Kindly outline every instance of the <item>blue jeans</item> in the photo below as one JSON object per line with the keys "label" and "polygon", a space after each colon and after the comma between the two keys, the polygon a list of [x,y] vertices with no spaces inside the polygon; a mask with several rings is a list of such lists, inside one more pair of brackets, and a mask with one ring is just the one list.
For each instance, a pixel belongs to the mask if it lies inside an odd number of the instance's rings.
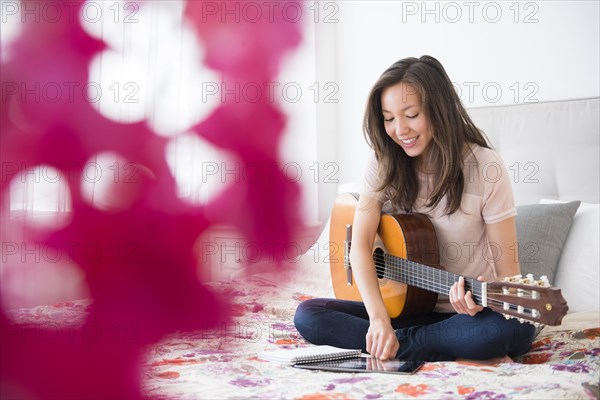
{"label": "blue jeans", "polygon": [[[507,320],[500,314],[486,308],[474,316],[452,313],[430,313],[414,316],[396,318],[391,321],[400,345],[396,358],[404,360],[449,361],[459,358],[482,360],[506,356],[515,357],[525,354],[530,348],[535,335],[535,329],[532,324],[520,322],[514,319]],[[298,306],[294,319],[295,327],[305,339],[314,344],[325,344],[343,348],[359,348],[366,352],[366,336],[369,326],[368,314],[362,302],[330,299],[312,299],[303,302]]]}

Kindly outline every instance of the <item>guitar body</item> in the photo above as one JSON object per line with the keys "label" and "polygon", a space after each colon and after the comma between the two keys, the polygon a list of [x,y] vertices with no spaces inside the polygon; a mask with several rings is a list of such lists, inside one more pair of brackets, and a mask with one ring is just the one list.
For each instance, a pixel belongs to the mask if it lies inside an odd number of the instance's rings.
{"label": "guitar body", "polygon": [[[381,293],[388,313],[392,318],[429,312],[434,309],[437,299],[437,293],[426,290],[388,279],[383,277],[386,266],[381,257],[377,257],[378,252],[384,252],[397,257],[439,268],[439,255],[436,236],[433,226],[428,218],[422,214],[393,214],[383,213],[381,219],[373,249],[375,261]],[[362,301],[355,279],[349,275],[345,261],[344,252],[346,237],[346,227],[353,224],[354,215],[358,201],[358,195],[345,193],[337,197],[332,213],[330,225],[330,267],[334,292],[337,299]]]}
{"label": "guitar body", "polygon": [[[433,226],[428,217],[422,214],[391,214],[382,212],[373,248],[372,254],[380,289],[386,309],[392,318],[430,312],[435,306],[438,294],[447,295],[453,285],[463,278],[465,290],[471,291],[474,302],[509,317],[540,324],[559,325],[569,309],[560,289],[550,286],[547,277],[543,276],[536,281],[532,274],[505,277],[502,281],[481,282],[474,278],[457,275],[440,267],[437,240]],[[330,265],[333,287],[336,297],[340,299],[362,301],[352,273],[352,266],[348,260],[352,241],[352,226],[358,201],[358,194],[343,193],[336,200],[330,222]]]}

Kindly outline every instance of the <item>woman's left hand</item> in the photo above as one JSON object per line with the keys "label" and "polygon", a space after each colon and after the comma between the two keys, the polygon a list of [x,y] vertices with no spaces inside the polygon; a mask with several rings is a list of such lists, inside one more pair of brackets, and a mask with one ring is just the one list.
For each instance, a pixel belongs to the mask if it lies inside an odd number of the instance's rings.
{"label": "woman's left hand", "polygon": [[[465,292],[464,285],[464,278],[460,276],[459,281],[452,285],[449,294],[449,298],[450,302],[457,313],[462,314],[467,314],[471,316],[475,315],[483,309],[483,307],[475,303],[472,297],[472,291]],[[483,277],[476,278],[480,281],[483,281]]]}

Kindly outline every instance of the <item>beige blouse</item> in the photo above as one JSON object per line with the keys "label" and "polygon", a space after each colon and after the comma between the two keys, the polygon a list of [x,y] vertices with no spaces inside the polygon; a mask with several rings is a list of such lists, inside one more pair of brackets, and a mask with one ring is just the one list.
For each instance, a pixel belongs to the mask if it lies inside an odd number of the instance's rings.
{"label": "beige blouse", "polygon": [[[419,173],[420,189],[416,203],[412,211],[426,214],[431,220],[436,232],[441,264],[447,271],[474,278],[482,275],[486,281],[496,280],[495,260],[507,255],[499,255],[499,246],[488,241],[485,228],[486,224],[493,224],[517,215],[512,192],[510,177],[504,163],[495,151],[472,144],[472,152],[467,152],[463,171],[465,179],[465,184],[460,208],[452,215],[444,215],[446,203],[445,198],[433,209],[425,206],[429,186],[427,173]],[[383,204],[388,201],[384,193],[375,191],[379,184],[378,164],[373,151],[368,161],[363,181],[361,195],[374,198]],[[449,303],[446,296],[439,296],[435,312],[453,312],[453,308]],[[517,253],[510,255],[516,257]]]}

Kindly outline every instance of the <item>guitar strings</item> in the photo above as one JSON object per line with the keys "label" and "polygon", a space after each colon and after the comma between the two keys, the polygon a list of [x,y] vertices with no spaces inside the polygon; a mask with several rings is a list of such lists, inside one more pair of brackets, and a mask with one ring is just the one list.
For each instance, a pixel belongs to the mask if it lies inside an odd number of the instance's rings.
{"label": "guitar strings", "polygon": [[[427,279],[423,278],[418,278],[413,281],[417,287],[421,286],[427,289],[427,285],[431,290],[438,289],[441,291],[445,289],[447,294],[451,286],[442,284],[432,285]],[[517,306],[508,302],[501,301],[492,299],[488,297],[487,306],[496,306],[501,309],[505,312],[509,310],[516,310],[519,308]],[[482,303],[482,295],[480,295],[477,289],[471,289],[472,291],[474,300],[480,304]],[[524,307],[522,311],[519,315],[532,315],[532,310],[526,307]],[[505,304],[509,306],[508,310],[504,308]],[[429,282],[429,285],[424,284]],[[394,278],[387,275],[392,279]],[[408,282],[409,284],[412,282]],[[421,283],[421,285],[417,284]]]}
{"label": "guitar strings", "polygon": [[[451,287],[458,279],[459,275],[444,270],[438,269],[424,265],[399,257],[394,256],[387,254],[375,253],[373,257],[375,264],[377,275],[401,281],[419,287],[440,292],[444,289],[447,295]],[[481,305],[483,299],[481,282],[471,278],[465,277],[465,282],[470,285],[474,300],[478,301]],[[505,313],[512,310],[518,310],[518,306],[506,301],[495,300],[488,297],[487,302],[488,306],[496,306]],[[431,278],[427,276],[423,272],[424,267],[428,270],[432,270],[434,274],[441,276],[446,274],[446,280],[449,281],[448,277],[452,277],[452,283],[432,283]],[[515,316],[527,316],[533,314],[533,310],[527,307],[525,307]],[[521,289],[521,295],[528,294],[531,299],[534,290]],[[501,293],[491,290],[488,286],[488,294]],[[412,280],[408,279],[411,272],[414,276]],[[394,274],[388,273],[391,271],[396,273]],[[508,310],[504,307],[508,304]],[[390,260],[385,260],[387,256]]]}
{"label": "guitar strings", "polygon": [[[439,282],[440,283],[431,282],[430,274],[417,270],[423,268],[418,264],[406,259],[400,259],[402,262],[394,262],[395,260],[385,260],[386,257],[376,256],[374,261],[376,261],[376,269],[379,275],[386,277],[386,271],[390,272],[390,268],[386,268],[386,265],[380,265],[386,263],[386,261],[390,261],[392,265],[388,262],[388,266],[394,267],[391,271],[396,273],[394,274],[387,273],[388,278],[399,277],[407,277],[411,272],[414,276],[412,281],[420,283],[422,286],[434,289],[444,289],[448,292],[452,285],[458,281],[459,275],[440,269],[431,268],[430,270],[440,278],[445,274],[447,283]],[[482,283],[472,278],[464,277],[466,284],[470,285],[474,296],[482,298]],[[496,303],[504,303],[501,300]],[[452,278],[448,284],[449,278]],[[409,278],[404,280],[410,281]],[[404,263],[408,265],[401,265]],[[430,267],[425,266],[429,269]]]}
{"label": "guitar strings", "polygon": [[[458,281],[459,275],[447,271],[426,266],[427,270],[432,271],[431,275],[423,271],[423,266],[406,259],[399,259],[403,261],[393,260],[386,260],[384,256],[375,254],[374,257],[375,265],[379,276],[388,272],[388,277],[392,278],[395,276],[399,278],[405,277],[409,280],[409,274],[414,275],[412,280],[418,282],[426,287],[449,290],[454,283]],[[471,278],[465,277],[465,282],[470,285],[474,295],[481,297],[482,295],[481,282]],[[432,281],[430,277],[432,274],[442,278],[445,274],[446,283]]]}
{"label": "guitar strings", "polygon": [[[377,275],[392,278],[396,277],[399,278],[406,278],[407,283],[411,283],[409,277],[409,273],[415,273],[413,266],[409,265],[404,268],[398,268],[402,265],[391,265],[395,269],[386,268],[386,262],[385,258],[379,255],[374,255],[374,258]],[[447,283],[445,284],[432,282],[430,278],[422,277],[423,273],[418,271],[411,281],[420,283],[423,286],[435,289],[445,289],[449,291],[451,284]],[[447,276],[450,274],[446,271],[432,268],[434,274],[440,275],[440,278],[445,272]],[[481,297],[481,292],[474,287],[474,294]],[[452,284],[454,284],[458,279],[453,279]],[[467,282],[472,278],[466,278]],[[454,276],[458,278],[458,274]]]}
{"label": "guitar strings", "polygon": [[[459,275],[444,270],[438,269],[417,263],[406,259],[385,254],[379,254],[375,253],[373,257],[375,264],[377,275],[389,278],[393,280],[394,277],[401,281],[409,284],[415,282],[414,286],[420,287],[434,291],[440,291],[444,290],[446,295],[454,283],[458,281]],[[464,277],[465,283],[470,285],[470,289],[475,301],[481,304],[483,299],[482,287],[481,282],[469,277]],[[487,298],[487,304],[502,307],[503,311],[507,311],[517,309],[517,306],[508,302]],[[447,283],[438,282],[440,283],[432,282],[423,271],[424,267],[431,271],[440,278],[445,274]],[[532,315],[533,310],[527,307],[523,307],[523,312],[518,315]],[[531,296],[534,290],[522,289],[520,294],[527,294]],[[504,309],[504,304],[509,304],[509,310]],[[448,284],[449,278],[452,278],[452,282]],[[489,291],[488,287],[488,293],[494,293],[494,291]],[[390,260],[385,260],[387,255]],[[414,276],[410,279],[409,274]],[[389,273],[394,272],[394,274]]]}

